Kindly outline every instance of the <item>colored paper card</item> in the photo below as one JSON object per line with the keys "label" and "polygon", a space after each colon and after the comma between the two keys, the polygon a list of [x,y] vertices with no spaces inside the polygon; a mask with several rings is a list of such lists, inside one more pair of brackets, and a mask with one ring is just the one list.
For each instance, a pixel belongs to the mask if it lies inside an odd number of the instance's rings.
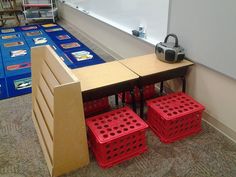
{"label": "colored paper card", "polygon": [[2,29],[1,32],[4,33],[8,33],[15,32],[15,29],[13,28],[10,28],[6,29]]}
{"label": "colored paper card", "polygon": [[8,71],[20,70],[21,69],[30,68],[31,67],[31,63],[29,62],[25,62],[23,63],[10,65],[6,67]]}
{"label": "colored paper card", "polygon": [[75,48],[80,47],[80,44],[77,42],[72,42],[68,43],[60,44],[60,46],[64,49],[71,49]]}
{"label": "colored paper card", "polygon": [[84,51],[79,51],[73,52],[71,53],[74,58],[78,61],[89,60],[89,59],[93,59],[93,55],[88,51],[82,50]]}
{"label": "colored paper card", "polygon": [[59,35],[55,37],[59,40],[64,40],[71,39],[71,37],[67,35]]}
{"label": "colored paper card", "polygon": [[51,32],[62,31],[64,29],[60,28],[54,28],[45,30],[47,32]]}
{"label": "colored paper card", "polygon": [[38,29],[38,26],[28,26],[24,27],[21,27],[21,30],[25,31],[29,30],[33,30]]}
{"label": "colored paper card", "polygon": [[36,45],[41,44],[43,44],[47,43],[47,38],[43,37],[37,37],[39,38],[34,38],[33,40]]}
{"label": "colored paper card", "polygon": [[10,52],[11,56],[11,57],[15,57],[24,56],[27,54],[27,50],[15,50]]}
{"label": "colored paper card", "polygon": [[42,27],[46,28],[55,27],[59,25],[52,23],[47,24],[41,25]]}
{"label": "colored paper card", "polygon": [[42,32],[40,31],[30,31],[32,32],[27,32],[26,35],[29,36],[35,36],[42,35]]}
{"label": "colored paper card", "polygon": [[4,47],[12,47],[24,45],[24,42],[22,41],[16,41],[18,42],[4,43]]}
{"label": "colored paper card", "polygon": [[19,80],[14,80],[14,85],[16,90],[20,90],[24,89],[29,88],[32,86],[32,81],[31,77],[26,77],[28,78],[17,79]]}
{"label": "colored paper card", "polygon": [[2,40],[13,39],[21,37],[17,34],[12,34],[14,35],[5,35],[0,38],[4,39]]}

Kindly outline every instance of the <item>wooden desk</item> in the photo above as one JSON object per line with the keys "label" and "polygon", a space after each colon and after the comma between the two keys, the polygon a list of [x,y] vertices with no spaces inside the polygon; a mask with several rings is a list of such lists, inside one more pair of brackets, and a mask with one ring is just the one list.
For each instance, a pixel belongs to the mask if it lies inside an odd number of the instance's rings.
{"label": "wooden desk", "polygon": [[183,60],[182,62],[178,63],[171,64],[163,62],[157,59],[155,54],[150,54],[148,55],[140,56],[126,59],[118,61],[128,68],[138,75],[139,75],[139,79],[138,86],[140,90],[140,97],[141,95],[140,104],[140,116],[143,117],[144,98],[143,97],[143,86],[156,83],[161,81],[161,93],[163,89],[163,81],[169,80],[175,78],[181,78],[183,82],[182,91],[185,92],[186,84],[185,76],[188,68],[189,66],[193,65],[193,63],[187,60]]}
{"label": "wooden desk", "polygon": [[[135,85],[137,85],[138,80],[139,76],[130,70],[122,64],[120,62],[114,61],[115,62],[110,62],[102,64],[95,65],[82,68],[74,69],[72,71],[74,75],[78,78],[81,83],[81,89],[83,97],[83,101],[88,101],[101,98],[107,96],[116,94],[120,92],[129,91],[131,92],[133,100],[135,99],[134,96],[133,90]],[[135,101],[133,101],[133,109],[135,110],[136,108]]]}

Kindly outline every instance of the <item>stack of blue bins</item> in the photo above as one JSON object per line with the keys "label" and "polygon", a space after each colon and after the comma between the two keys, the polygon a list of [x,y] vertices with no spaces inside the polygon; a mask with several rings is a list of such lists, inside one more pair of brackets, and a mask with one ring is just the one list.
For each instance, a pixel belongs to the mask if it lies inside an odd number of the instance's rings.
{"label": "stack of blue bins", "polygon": [[55,24],[44,24],[42,25],[30,25],[12,28],[0,28],[0,99],[3,99],[17,96],[29,93],[31,93],[31,56],[30,52],[32,47],[43,45],[50,45],[69,68],[73,69],[76,68],[103,63],[105,61],[102,59],[85,45],[81,42],[59,25]]}
{"label": "stack of blue bins", "polygon": [[[5,75],[6,85],[8,92],[8,97],[12,97],[32,92],[31,91],[31,71],[30,54],[30,50],[22,34],[15,29],[16,32],[12,33],[1,34],[1,39],[0,37],[1,42],[0,44],[2,56],[3,66]],[[19,55],[19,51],[21,51],[21,55]]]}

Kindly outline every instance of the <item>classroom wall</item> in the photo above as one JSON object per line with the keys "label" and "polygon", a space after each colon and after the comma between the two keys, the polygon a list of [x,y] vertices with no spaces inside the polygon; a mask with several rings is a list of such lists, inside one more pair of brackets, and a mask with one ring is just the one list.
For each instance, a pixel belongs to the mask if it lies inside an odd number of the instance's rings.
{"label": "classroom wall", "polygon": [[[226,76],[204,66],[199,64],[195,64],[192,68],[189,74],[187,79],[188,83],[188,93],[201,103],[206,106],[206,111],[210,117],[213,117],[213,119],[206,119],[215,126],[223,131],[236,141],[236,109],[234,108],[236,104],[236,95],[234,92],[236,89],[236,81]],[[64,4],[60,4],[60,14],[63,19],[68,23],[72,24],[82,33],[86,35],[116,58],[124,58],[147,54],[154,52],[154,46],[133,37],[119,30],[109,26],[102,22],[96,20]],[[171,24],[171,17],[169,22]]]}

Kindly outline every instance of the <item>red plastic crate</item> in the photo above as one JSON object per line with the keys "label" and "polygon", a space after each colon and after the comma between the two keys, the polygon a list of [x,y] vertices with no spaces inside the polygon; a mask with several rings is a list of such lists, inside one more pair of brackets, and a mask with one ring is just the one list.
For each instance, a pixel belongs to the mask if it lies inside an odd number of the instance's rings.
{"label": "red plastic crate", "polygon": [[85,117],[92,116],[90,115],[95,115],[95,114],[103,112],[105,110],[111,109],[110,108],[108,97],[104,97],[104,98],[91,101],[82,103],[84,104],[84,111]]}
{"label": "red plastic crate", "polygon": [[86,123],[88,128],[88,137],[91,148],[99,165],[103,168],[107,168],[113,166],[131,158],[140,154],[147,150],[146,139],[145,133],[148,126],[145,122],[128,107],[123,108],[119,109],[90,118],[86,119]]}
{"label": "red plastic crate", "polygon": [[[148,99],[154,96],[155,92],[155,85],[153,84],[151,85],[149,85],[145,86],[143,91],[144,99]],[[125,103],[129,103],[128,104],[132,102],[132,98],[130,92],[125,92]],[[136,101],[140,101],[140,95],[139,88],[137,87],[135,87],[134,92]],[[121,94],[120,92],[119,97],[122,98],[122,93]]]}
{"label": "red plastic crate", "polygon": [[201,123],[202,113],[205,107],[197,102],[192,98],[184,93],[178,92],[147,101],[148,110],[147,115],[147,122],[154,133],[159,137],[162,142],[166,143],[170,143],[181,139],[201,131]]}

